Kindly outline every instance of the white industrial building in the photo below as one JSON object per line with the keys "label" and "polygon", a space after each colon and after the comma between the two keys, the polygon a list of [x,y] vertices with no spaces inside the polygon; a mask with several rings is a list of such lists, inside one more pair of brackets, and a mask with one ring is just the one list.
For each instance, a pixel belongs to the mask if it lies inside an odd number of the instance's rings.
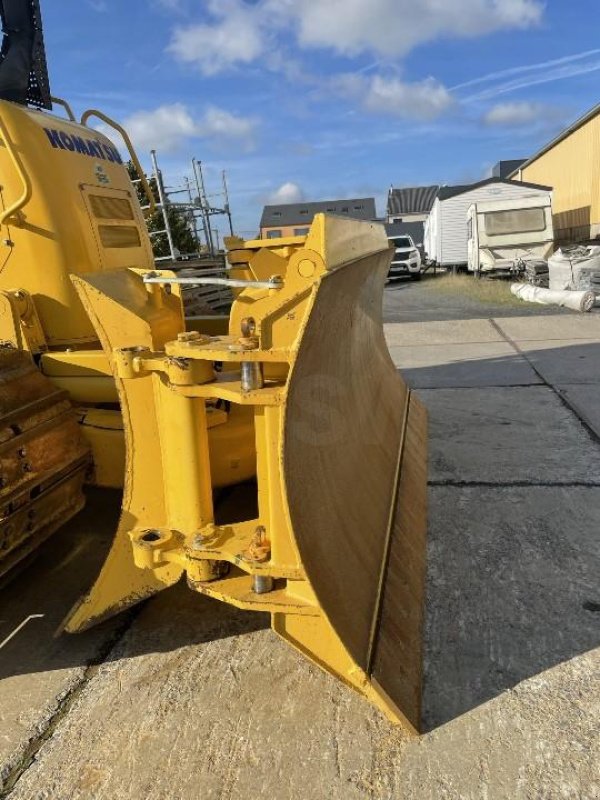
{"label": "white industrial building", "polygon": [[455,186],[441,186],[425,223],[424,246],[427,260],[441,266],[466,266],[468,260],[467,253],[467,212],[470,206],[478,201],[508,199],[552,194],[551,187],[513,181],[493,177],[471,185]]}

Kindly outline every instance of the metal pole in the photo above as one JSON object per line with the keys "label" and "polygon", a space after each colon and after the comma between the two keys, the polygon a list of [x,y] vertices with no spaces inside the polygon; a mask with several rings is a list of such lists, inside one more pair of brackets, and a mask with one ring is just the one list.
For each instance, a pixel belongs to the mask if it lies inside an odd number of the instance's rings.
{"label": "metal pole", "polygon": [[196,179],[201,191],[201,200],[205,215],[210,253],[211,257],[215,255],[210,219],[209,209],[205,189],[201,161],[197,160],[194,160],[196,173]]}
{"label": "metal pole", "polygon": [[200,179],[203,201],[207,220],[208,236],[209,234],[211,256],[215,257],[215,250],[210,218],[210,207],[207,199],[202,168],[201,161],[197,161],[197,166]]}
{"label": "metal pole", "polygon": [[208,228],[207,223],[207,215],[205,211],[200,184],[198,177],[198,173],[196,165],[197,163],[195,158],[192,158],[192,167],[198,195],[198,202],[200,207],[201,213],[206,246],[210,254],[211,249],[210,245]]}
{"label": "metal pole", "polygon": [[156,181],[160,204],[171,258],[174,262],[176,259],[174,244],[166,206],[166,197],[162,181],[162,176],[160,173],[156,156],[156,150],[152,149],[151,152],[151,157],[153,169]]}
{"label": "metal pole", "polygon": [[223,186],[225,201],[225,210],[228,217],[230,232],[231,236],[235,235],[234,234],[232,224],[232,218],[230,208],[228,190],[226,178],[226,173],[224,169],[222,172],[222,178]]}
{"label": "metal pole", "polygon": [[189,200],[191,220],[192,222],[194,233],[198,248],[200,251],[200,239],[197,222],[197,217],[195,213],[194,206],[193,194],[192,192],[189,178],[185,176],[184,180]]}
{"label": "metal pole", "polygon": [[220,250],[220,233],[218,229],[215,229],[216,238],[217,246],[217,254]]}

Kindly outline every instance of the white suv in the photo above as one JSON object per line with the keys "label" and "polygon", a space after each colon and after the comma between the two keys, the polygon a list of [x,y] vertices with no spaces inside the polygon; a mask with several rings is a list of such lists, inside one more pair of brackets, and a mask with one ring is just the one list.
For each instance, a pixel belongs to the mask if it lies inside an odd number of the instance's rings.
{"label": "white suv", "polygon": [[406,235],[388,237],[389,241],[394,245],[395,251],[388,275],[389,279],[409,274],[412,279],[417,280],[421,279],[422,267],[422,261],[420,253],[410,236]]}

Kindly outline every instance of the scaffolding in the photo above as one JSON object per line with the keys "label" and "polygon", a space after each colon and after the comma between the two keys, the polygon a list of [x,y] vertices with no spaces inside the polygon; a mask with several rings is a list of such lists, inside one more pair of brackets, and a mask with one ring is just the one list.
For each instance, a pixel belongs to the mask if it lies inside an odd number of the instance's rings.
{"label": "scaffolding", "polygon": [[[184,176],[183,186],[173,188],[166,186],[158,162],[157,151],[152,149],[150,154],[152,173],[149,177],[155,181],[158,198],[155,210],[162,215],[163,227],[159,230],[148,232],[151,237],[166,236],[168,255],[155,257],[156,262],[175,262],[206,258],[213,260],[218,259],[220,255],[220,238],[219,231],[211,222],[212,218],[219,215],[227,217],[229,232],[234,236],[226,173],[224,169],[221,174],[222,190],[216,194],[207,195],[201,161],[195,158],[191,160],[192,177]],[[198,251],[194,253],[180,253],[174,242],[173,231],[169,214],[170,209],[186,217],[191,230],[198,244]],[[211,202],[214,197],[222,198],[222,202],[218,205]],[[177,195],[183,195],[183,201],[171,199]],[[150,206],[142,206],[146,211]],[[138,178],[134,183],[140,183]]]}

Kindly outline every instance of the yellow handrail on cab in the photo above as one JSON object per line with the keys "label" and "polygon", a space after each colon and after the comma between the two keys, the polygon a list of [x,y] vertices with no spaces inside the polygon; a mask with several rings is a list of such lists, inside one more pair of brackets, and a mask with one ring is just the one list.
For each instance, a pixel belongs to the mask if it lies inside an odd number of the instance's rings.
{"label": "yellow handrail on cab", "polygon": [[[32,193],[32,185],[29,177],[21,162],[19,157],[14,148],[3,120],[0,116],[0,134],[13,165],[23,185],[23,191],[20,197],[10,206],[3,211],[0,216],[0,225],[6,224],[8,219],[13,216],[25,206],[30,200]],[[23,223],[17,218],[14,222],[17,226]]]}
{"label": "yellow handrail on cab", "polygon": [[136,154],[132,143],[127,133],[123,127],[99,110],[91,109],[84,112],[81,118],[81,124],[86,125],[89,118],[95,116],[117,131],[121,136],[128,150],[132,162],[139,176],[144,192],[149,200],[148,213],[149,217],[156,211],[156,204],[152,192]]}
{"label": "yellow handrail on cab", "polygon": [[68,117],[71,121],[76,122],[76,118],[69,103],[66,100],[53,96],[50,98],[52,103],[62,106],[66,110]]}

